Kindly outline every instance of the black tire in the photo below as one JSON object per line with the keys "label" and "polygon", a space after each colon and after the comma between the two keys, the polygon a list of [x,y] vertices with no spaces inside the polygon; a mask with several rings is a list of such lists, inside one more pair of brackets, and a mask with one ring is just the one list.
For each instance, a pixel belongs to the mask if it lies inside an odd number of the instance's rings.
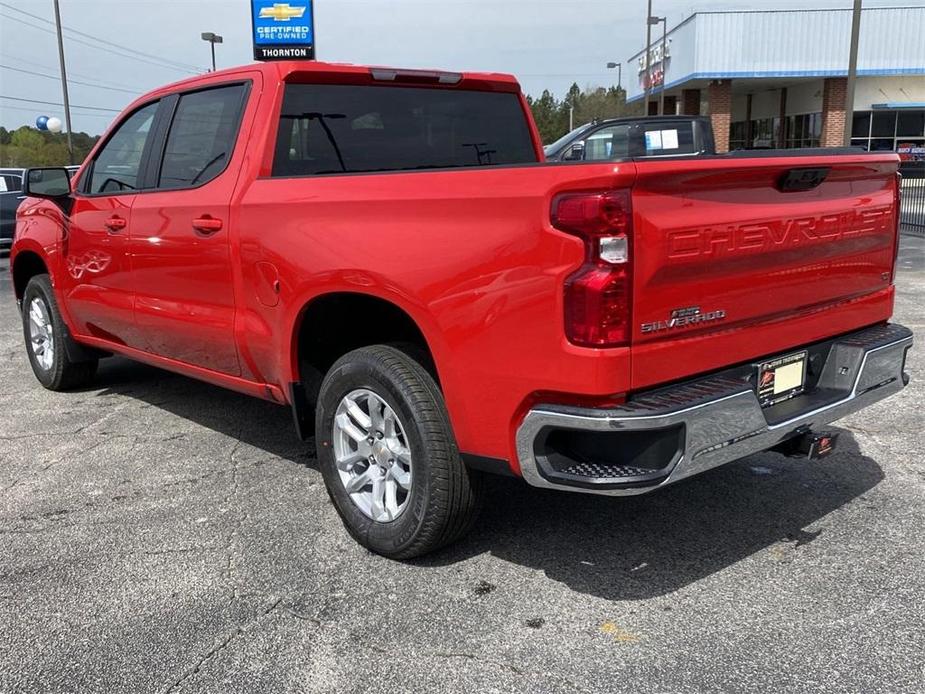
{"label": "black tire", "polygon": [[[348,531],[361,545],[378,554],[395,559],[409,559],[429,553],[457,540],[470,530],[477,516],[481,498],[482,478],[479,473],[468,470],[461,460],[440,390],[425,368],[405,353],[391,346],[379,345],[355,350],[345,355],[332,366],[322,384],[316,409],[316,440],[319,463],[329,494]],[[413,462],[411,468],[412,482],[406,508],[393,520],[384,523],[374,520],[362,512],[349,496],[335,466],[333,440],[335,412],[343,397],[357,389],[370,390],[390,406],[403,424]]]}
{"label": "black tire", "polygon": [[[30,279],[24,292],[22,306],[23,329],[27,353],[35,376],[44,387],[53,391],[62,391],[86,385],[91,382],[97,370],[98,360],[72,361],[68,353],[68,343],[71,339],[59,311],[48,274],[39,274]],[[31,338],[30,319],[31,308],[36,301],[41,302],[50,320],[53,348],[53,357],[50,364],[47,368],[40,363]]]}

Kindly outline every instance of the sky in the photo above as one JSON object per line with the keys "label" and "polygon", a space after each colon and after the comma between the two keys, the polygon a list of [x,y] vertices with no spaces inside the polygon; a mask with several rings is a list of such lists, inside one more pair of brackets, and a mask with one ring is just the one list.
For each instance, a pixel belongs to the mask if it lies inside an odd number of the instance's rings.
{"label": "sky", "polygon": [[[320,60],[417,68],[511,72],[518,77],[526,93],[538,95],[546,88],[561,97],[574,81],[583,87],[616,85],[616,70],[606,70],[607,61],[624,62],[623,80],[634,77],[626,59],[645,45],[646,0],[315,0],[317,55]],[[60,0],[74,132],[101,133],[122,108],[146,91],[206,70],[210,64],[209,46],[199,35],[208,30],[224,36],[224,43],[216,46],[218,68],[252,62],[249,0]],[[61,92],[52,0],[0,0],[0,125],[10,128],[32,123],[39,114],[64,118]],[[653,14],[668,17],[670,28],[697,10],[816,8],[847,8],[852,0],[781,0],[761,3],[750,0],[653,0]],[[865,0],[864,7],[920,5],[921,1]],[[55,103],[32,103],[21,99]]]}

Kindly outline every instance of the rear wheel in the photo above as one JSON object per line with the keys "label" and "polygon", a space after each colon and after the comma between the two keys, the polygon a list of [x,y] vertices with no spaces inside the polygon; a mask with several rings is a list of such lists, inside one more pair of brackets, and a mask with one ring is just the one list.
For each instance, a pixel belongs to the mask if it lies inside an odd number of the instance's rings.
{"label": "rear wheel", "polygon": [[28,356],[35,376],[45,388],[56,391],[66,390],[84,385],[90,382],[95,374],[99,362],[95,359],[84,361],[72,361],[68,354],[67,343],[70,339],[58,309],[48,274],[41,274],[31,278],[24,291],[22,307],[23,328]]}
{"label": "rear wheel", "polygon": [[396,559],[407,559],[426,554],[458,539],[470,529],[477,513],[482,478],[467,469],[461,461],[440,390],[428,372],[419,363],[400,350],[387,346],[373,346],[352,351],[336,362],[322,383],[316,414],[318,458],[329,493],[348,531],[360,544],[377,553]]}

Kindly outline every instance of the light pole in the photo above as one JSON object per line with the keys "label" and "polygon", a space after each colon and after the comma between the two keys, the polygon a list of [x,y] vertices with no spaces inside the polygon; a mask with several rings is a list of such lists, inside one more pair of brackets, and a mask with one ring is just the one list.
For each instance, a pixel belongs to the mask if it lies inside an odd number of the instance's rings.
{"label": "light pole", "polygon": [[618,68],[618,86],[617,84],[618,91],[622,89],[622,63],[618,62],[607,62],[607,68],[609,69]]}
{"label": "light pole", "polygon": [[659,98],[659,115],[664,115],[665,78],[667,35],[667,17],[648,16],[648,26],[656,25],[661,22],[663,25],[663,31],[660,60],[662,73],[661,84],[661,88]]}
{"label": "light pole", "polygon": [[63,95],[63,101],[65,113],[67,145],[70,165],[74,165],[74,154],[71,135],[71,119],[64,53],[62,29],[59,6],[58,0],[54,0],[53,4],[54,8],[57,37],[59,56]]}
{"label": "light pole", "polygon": [[848,73],[846,87],[844,111],[845,115],[844,120],[845,126],[843,142],[844,146],[850,146],[853,124],[853,113],[857,66],[857,62],[862,4],[862,0],[854,0],[852,20],[851,39]]}
{"label": "light pole", "polygon": [[203,32],[201,35],[202,40],[209,42],[211,45],[212,72],[216,71],[215,46],[216,43],[223,43],[223,37],[211,32]]}

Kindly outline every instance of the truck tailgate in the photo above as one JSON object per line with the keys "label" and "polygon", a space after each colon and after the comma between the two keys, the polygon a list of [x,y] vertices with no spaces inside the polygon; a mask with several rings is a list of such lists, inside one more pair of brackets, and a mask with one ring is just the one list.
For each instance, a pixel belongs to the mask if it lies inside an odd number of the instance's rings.
{"label": "truck tailgate", "polygon": [[687,160],[639,161],[633,192],[634,227],[633,388],[639,388],[770,354],[886,319],[892,310],[892,271],[896,248],[896,173],[898,161],[895,155],[858,155],[722,157]]}

